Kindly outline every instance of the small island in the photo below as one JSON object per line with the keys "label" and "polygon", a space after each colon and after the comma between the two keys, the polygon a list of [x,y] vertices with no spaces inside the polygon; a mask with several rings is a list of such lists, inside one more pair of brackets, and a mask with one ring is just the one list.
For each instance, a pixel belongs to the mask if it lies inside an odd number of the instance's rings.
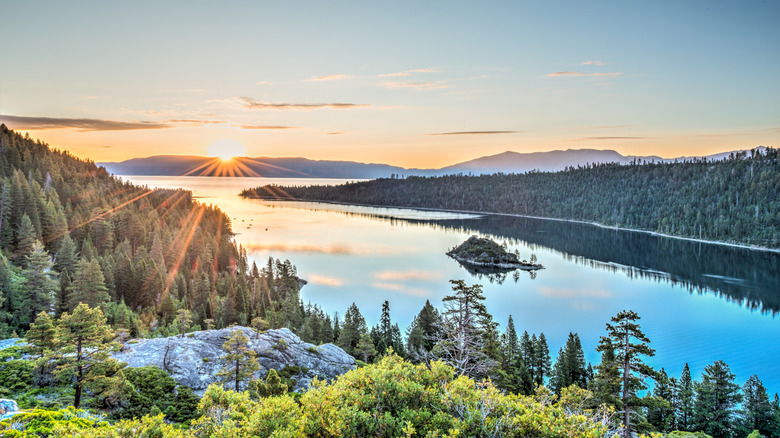
{"label": "small island", "polygon": [[447,252],[446,254],[460,263],[470,270],[480,271],[485,270],[490,272],[505,271],[520,269],[529,271],[533,271],[544,268],[541,264],[537,264],[533,254],[530,263],[524,260],[520,261],[517,255],[509,252],[502,246],[488,238],[481,238],[475,235],[473,235],[463,243]]}

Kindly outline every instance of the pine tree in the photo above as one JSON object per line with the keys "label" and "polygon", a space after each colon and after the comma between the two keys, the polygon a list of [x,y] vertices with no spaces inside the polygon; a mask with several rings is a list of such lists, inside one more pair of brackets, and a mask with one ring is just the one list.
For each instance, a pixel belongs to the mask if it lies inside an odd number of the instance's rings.
{"label": "pine tree", "polygon": [[282,395],[288,392],[288,388],[287,384],[283,383],[276,370],[274,369],[269,369],[267,373],[264,381],[260,379],[253,380],[249,382],[249,389],[250,397],[257,399]]}
{"label": "pine tree", "polygon": [[192,313],[188,310],[184,309],[180,309],[177,311],[177,315],[174,319],[174,323],[178,325],[181,332],[179,337],[183,337],[189,329],[192,322]]}
{"label": "pine tree", "polygon": [[254,372],[259,370],[260,366],[258,361],[256,352],[248,347],[249,340],[241,330],[233,330],[231,334],[222,347],[228,354],[223,357],[225,364],[217,375],[223,378],[223,383],[234,383],[235,391],[238,392],[240,383],[246,380],[251,379]]}
{"label": "pine tree", "polygon": [[104,304],[110,301],[110,297],[107,289],[102,271],[98,260],[94,259],[89,260],[82,258],[78,264],[69,289],[68,303],[71,310],[75,308],[79,303],[84,303],[91,307],[96,307]]}
{"label": "pine tree", "polygon": [[597,351],[614,348],[615,354],[615,364],[622,373],[621,386],[622,392],[623,432],[624,437],[630,436],[632,429],[631,417],[635,412],[633,408],[639,404],[639,399],[635,393],[646,388],[643,380],[648,377],[654,377],[655,373],[650,367],[643,363],[640,355],[653,356],[655,351],[647,345],[650,341],[644,334],[636,322],[640,318],[634,311],[624,311],[611,318],[612,324],[606,323],[607,336],[601,338]]}
{"label": "pine tree", "polygon": [[79,408],[82,394],[85,384],[94,379],[100,377],[100,365],[107,362],[116,361],[110,357],[110,352],[116,349],[116,345],[111,342],[113,335],[100,308],[92,308],[81,302],[70,314],[64,313],[58,322],[58,340],[60,347],[58,351],[59,360],[62,364],[58,366],[56,373],[63,375],[72,376],[75,391],[73,407]]}
{"label": "pine tree", "polygon": [[736,407],[742,398],[739,392],[739,386],[733,382],[735,376],[723,361],[719,360],[714,363],[705,367],[701,382],[697,382],[694,386],[696,393],[694,409],[696,428],[710,435],[714,438],[728,438],[735,432],[735,423]]}
{"label": "pine tree", "polygon": [[345,313],[343,324],[341,325],[340,332],[338,339],[338,346],[344,349],[349,354],[353,354],[358,343],[363,335],[367,333],[367,329],[365,320],[355,303],[352,303]]}
{"label": "pine tree", "polygon": [[694,390],[688,363],[686,363],[683,369],[679,383],[679,406],[677,416],[677,422],[680,430],[687,431],[692,431],[694,423]]}
{"label": "pine tree", "polygon": [[485,353],[484,344],[486,332],[485,321],[493,319],[488,316],[484,303],[485,298],[483,294],[481,285],[466,286],[464,280],[450,280],[453,286],[454,295],[450,295],[443,298],[445,310],[442,314],[444,321],[441,339],[434,349],[435,355],[452,365],[458,373],[474,378],[485,376],[496,365],[495,361]]}
{"label": "pine tree", "polygon": [[664,433],[670,431],[674,420],[674,413],[672,405],[673,395],[672,385],[663,367],[658,374],[650,402],[651,404],[648,408],[647,421],[655,427],[659,431]]}
{"label": "pine tree", "polygon": [[765,388],[761,380],[754,373],[745,383],[743,387],[743,433],[747,434],[751,431],[758,430],[762,436],[771,436],[774,431],[773,424],[773,415],[772,406]]}
{"label": "pine tree", "polygon": [[59,286],[55,272],[50,269],[53,265],[48,254],[40,242],[34,241],[30,252],[26,256],[26,267],[22,273],[23,278],[22,285],[23,296],[18,311],[19,322],[25,326],[33,321],[36,315],[41,312],[52,312],[55,299]]}
{"label": "pine tree", "polygon": [[354,350],[354,354],[362,357],[363,361],[368,363],[370,358],[374,357],[378,353],[374,346],[371,336],[367,333],[364,333],[360,338]]}
{"label": "pine tree", "polygon": [[539,337],[535,339],[535,333],[531,338],[533,345],[534,369],[534,383],[540,386],[544,385],[544,378],[550,374],[551,370],[551,360],[548,345],[544,333],[540,333]]}
{"label": "pine tree", "polygon": [[596,368],[597,371],[593,380],[588,387],[592,391],[594,400],[593,407],[603,404],[608,406],[615,407],[618,412],[622,409],[622,402],[620,397],[621,381],[620,371],[617,365],[614,348],[610,344],[604,343],[600,350],[602,353],[601,362]]}
{"label": "pine tree", "polygon": [[40,312],[37,316],[35,320],[30,326],[29,330],[25,334],[25,340],[28,344],[27,348],[30,353],[40,359],[42,359],[55,348],[57,339],[57,329],[54,318],[46,312]]}
{"label": "pine tree", "polygon": [[570,332],[566,343],[559,352],[558,358],[553,368],[550,380],[550,386],[557,395],[560,395],[562,389],[574,384],[584,389],[587,387],[587,383],[584,353],[578,335]]}
{"label": "pine tree", "polygon": [[23,267],[27,267],[26,256],[32,252],[34,243],[38,239],[32,222],[30,218],[27,214],[24,214],[18,227],[17,232],[17,245],[15,254],[15,258],[21,261],[20,265]]}
{"label": "pine tree", "polygon": [[407,329],[407,345],[406,350],[411,360],[416,361],[421,361],[431,356],[430,353],[440,336],[440,332],[442,324],[441,314],[436,310],[427,299],[425,304]]}

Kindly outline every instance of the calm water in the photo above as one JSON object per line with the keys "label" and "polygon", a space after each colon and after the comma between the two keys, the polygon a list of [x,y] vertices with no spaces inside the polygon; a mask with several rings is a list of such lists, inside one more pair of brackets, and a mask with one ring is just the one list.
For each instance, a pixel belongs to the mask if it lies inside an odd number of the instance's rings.
{"label": "calm water", "polygon": [[[657,355],[647,361],[654,367],[664,367],[669,375],[678,377],[686,361],[690,364],[692,375],[698,380],[705,365],[722,358],[732,369],[740,385],[755,372],[773,394],[780,388],[780,255],[662,238],[640,233],[614,231],[581,224],[496,216],[483,216],[399,209],[359,207],[303,202],[278,202],[240,199],[237,194],[241,189],[269,183],[304,184],[341,183],[335,180],[181,177],[124,177],[132,182],[157,187],[190,189],[203,202],[217,205],[230,216],[237,239],[260,266],[269,256],[291,260],[309,284],[302,289],[303,300],[318,304],[328,313],[342,313],[354,301],[371,325],[377,324],[383,300],[390,300],[392,318],[404,329],[427,300],[439,308],[443,297],[451,292],[449,278],[483,284],[489,310],[503,327],[511,313],[519,332],[546,333],[553,361],[571,330],[580,334],[587,360],[598,364],[600,357],[595,348],[608,320],[622,309],[634,309],[642,318],[640,323]],[[527,259],[533,252],[546,268],[533,276],[525,272],[500,278],[473,275],[443,253],[474,234],[491,237]]]}

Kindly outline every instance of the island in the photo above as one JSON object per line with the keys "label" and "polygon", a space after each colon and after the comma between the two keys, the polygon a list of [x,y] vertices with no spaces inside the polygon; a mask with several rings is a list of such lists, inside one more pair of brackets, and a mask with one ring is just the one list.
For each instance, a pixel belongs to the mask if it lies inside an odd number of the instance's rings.
{"label": "island", "polygon": [[470,271],[485,272],[498,272],[519,269],[533,271],[545,268],[540,264],[536,264],[535,255],[531,255],[531,263],[524,260],[520,261],[516,253],[509,252],[502,246],[490,239],[473,235],[460,245],[445,253],[460,263]]}

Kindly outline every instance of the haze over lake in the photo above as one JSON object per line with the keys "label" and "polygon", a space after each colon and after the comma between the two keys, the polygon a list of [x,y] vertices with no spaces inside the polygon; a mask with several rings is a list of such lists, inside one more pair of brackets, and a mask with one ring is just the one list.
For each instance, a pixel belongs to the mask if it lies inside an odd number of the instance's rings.
{"label": "haze over lake", "polygon": [[[270,257],[291,260],[308,284],[301,291],[302,300],[321,306],[326,312],[343,314],[349,304],[355,302],[371,326],[378,322],[382,302],[389,299],[392,319],[404,330],[427,300],[440,309],[442,298],[451,292],[449,279],[464,279],[469,284],[483,284],[488,310],[503,329],[511,313],[519,332],[546,333],[553,360],[570,331],[579,333],[587,361],[597,364],[600,359],[595,347],[608,319],[624,308],[636,311],[642,318],[640,323],[657,354],[647,362],[677,378],[687,361],[695,379],[706,365],[722,358],[731,368],[740,384],[756,372],[771,393],[780,391],[779,354],[780,325],[776,316],[780,308],[780,254],[656,237],[641,233],[609,230],[587,225],[519,218],[312,203],[246,200],[236,196],[242,189],[272,183],[287,185],[341,183],[337,180],[131,176],[124,179],[152,187],[190,189],[202,202],[218,205],[231,219],[236,238],[260,266]],[[533,276],[522,271],[516,280],[510,272],[503,280],[475,277],[444,253],[474,234],[490,237],[528,259],[533,252],[546,268]]]}

